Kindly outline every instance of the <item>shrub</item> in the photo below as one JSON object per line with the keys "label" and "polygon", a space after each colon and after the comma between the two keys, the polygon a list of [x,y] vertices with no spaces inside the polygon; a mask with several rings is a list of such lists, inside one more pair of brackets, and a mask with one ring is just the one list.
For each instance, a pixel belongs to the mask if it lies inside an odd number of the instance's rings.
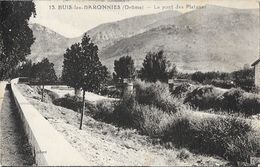
{"label": "shrub", "polygon": [[81,108],[82,108],[82,103],[78,98],[71,96],[65,96],[67,97],[55,99],[53,102],[53,104],[57,105],[58,106],[64,107],[72,110],[77,111]]}
{"label": "shrub", "polygon": [[221,107],[219,108],[232,112],[237,112],[241,109],[240,108],[242,102],[242,98],[244,91],[240,89],[236,89],[234,88],[224,93],[220,99],[221,99],[221,102],[219,106],[217,107]]}
{"label": "shrub", "polygon": [[175,87],[172,92],[171,92],[173,96],[178,98],[185,97],[188,92],[189,90],[190,92],[191,86],[191,85],[187,83],[183,83],[180,85]]}
{"label": "shrub", "polygon": [[225,80],[213,79],[210,83],[210,84],[215,86],[218,87],[226,89],[230,89],[235,87],[235,86],[231,80]]}
{"label": "shrub", "polygon": [[172,96],[170,92],[167,84],[163,84],[159,82],[154,83],[136,82],[135,85],[136,91],[136,95],[135,97],[138,103],[146,105],[153,105],[166,112],[176,112],[178,109],[178,104],[174,98]]}
{"label": "shrub", "polygon": [[260,96],[252,93],[247,93],[241,89],[233,88],[223,93],[215,88],[211,86],[207,86],[205,87],[200,87],[195,89],[191,92],[187,94],[184,100],[184,103],[189,104],[191,107],[200,109],[201,110],[213,109],[214,111],[225,112],[235,114],[242,114],[245,116],[249,116],[260,113]]}
{"label": "shrub", "polygon": [[201,83],[206,79],[205,75],[201,72],[199,71],[197,72],[196,72],[191,75],[191,79],[194,81]]}
{"label": "shrub", "polygon": [[181,160],[185,160],[191,157],[191,153],[186,149],[181,149],[179,153],[178,151],[177,158]]}
{"label": "shrub", "polygon": [[240,112],[242,112],[247,116],[256,115],[254,114],[259,114],[260,112],[260,100],[259,96],[254,94],[249,94],[248,92],[248,95],[244,95],[242,100],[242,104],[240,106]]}
{"label": "shrub", "polygon": [[44,93],[45,93],[49,96],[52,101],[53,101],[58,98],[59,98],[59,95],[56,93],[52,91],[46,90],[45,88]]}
{"label": "shrub", "polygon": [[203,86],[205,87],[201,87],[194,89],[190,94],[189,92],[184,100],[184,103],[186,103],[190,105],[195,108],[199,108],[200,110],[204,110],[214,108],[218,105],[217,101],[217,97],[222,94],[221,93],[221,92],[214,88],[215,87],[209,86]]}
{"label": "shrub", "polygon": [[247,68],[249,69],[244,69],[232,72],[232,76],[235,83],[235,84],[241,88],[246,91],[250,91],[254,89],[254,69],[252,68]]}
{"label": "shrub", "polygon": [[169,127],[167,129],[163,138],[164,142],[172,141],[175,146],[184,147],[199,153],[205,153],[211,155],[218,155],[223,157],[231,161],[246,161],[249,155],[253,155],[260,148],[259,141],[259,136],[256,136],[255,133],[249,124],[244,120],[232,117],[209,117],[202,119],[197,119],[186,117],[180,117]]}
{"label": "shrub", "polygon": [[99,101],[96,105],[88,106],[88,114],[95,119],[107,122],[114,122],[113,117],[114,117],[113,112],[114,114],[115,107],[117,103],[112,101],[104,100],[103,101]]}
{"label": "shrub", "polygon": [[[173,99],[168,91],[167,86],[160,83],[154,83],[136,82],[137,87],[136,94],[125,98],[118,102],[103,101],[97,104],[92,112],[94,117],[109,123],[112,123],[122,127],[133,128],[137,129],[142,134],[158,139],[167,146],[168,142],[169,147],[173,146],[181,148],[185,148],[197,153],[212,155],[217,155],[231,161],[246,161],[250,155],[254,155],[257,150],[260,149],[260,138],[252,128],[251,124],[246,120],[240,118],[232,117],[205,115],[202,116],[195,112],[186,111],[181,108],[165,105],[165,101],[175,105],[175,101],[169,101]],[[207,108],[207,105],[214,106],[213,102],[217,101],[221,98],[226,100],[229,103],[238,103],[239,105],[243,104],[243,91],[235,89],[225,93],[221,96],[219,91],[213,87],[207,86],[208,87],[197,88],[187,95],[188,102],[194,104],[198,107]],[[177,155],[180,159],[185,159],[189,157],[189,153],[183,151]],[[172,112],[171,107],[175,108],[177,112]],[[248,102],[244,104],[253,105]],[[225,103],[222,107],[226,105]],[[234,108],[238,106],[233,106]]]}

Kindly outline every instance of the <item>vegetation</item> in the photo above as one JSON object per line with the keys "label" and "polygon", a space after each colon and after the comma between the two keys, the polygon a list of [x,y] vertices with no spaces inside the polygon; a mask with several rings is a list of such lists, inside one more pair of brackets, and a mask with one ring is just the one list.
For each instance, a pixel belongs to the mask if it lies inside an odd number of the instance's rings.
{"label": "vegetation", "polygon": [[232,73],[234,83],[239,87],[244,90],[246,91],[250,91],[254,90],[254,69],[252,68],[244,68],[246,69],[236,71]]}
{"label": "vegetation", "polygon": [[260,137],[255,134],[257,134],[252,128],[250,124],[244,120],[238,118],[232,117],[208,117],[204,118],[196,117],[192,118],[186,115],[187,116],[180,116],[174,120],[170,125],[165,128],[163,137],[163,141],[169,141],[173,143],[175,147],[179,147],[178,146],[187,148],[196,152],[212,155],[218,155],[226,159],[234,162],[238,161],[242,161],[247,162],[249,157],[255,154],[260,147],[259,141]]}
{"label": "vegetation", "polygon": [[187,103],[194,108],[197,108],[201,110],[205,110],[217,107],[218,105],[218,96],[219,96],[224,92],[222,92],[218,90],[212,86],[202,86],[204,87],[199,87],[193,90],[192,92],[188,93],[187,94],[184,100],[184,103]]}
{"label": "vegetation", "polygon": [[[252,127],[250,121],[239,117],[211,115],[203,114],[195,112],[180,104],[177,99],[172,96],[168,89],[167,85],[159,82],[153,83],[148,83],[141,81],[135,82],[136,89],[136,93],[130,96],[126,97],[120,101],[103,101],[99,102],[95,105],[87,104],[87,114],[98,120],[124,127],[137,129],[142,134],[147,135],[159,141],[163,145],[168,148],[176,147],[189,150],[196,153],[220,156],[230,161],[248,161],[249,156],[253,156],[260,147],[260,136]],[[189,86],[183,86],[187,97],[192,96],[196,98],[189,100],[195,102],[192,104],[198,104],[205,109],[209,106],[214,105],[214,101],[224,98],[227,103],[237,104],[237,99],[243,99],[252,95],[241,90],[233,89],[229,92],[223,92],[211,86],[205,86],[191,90]],[[62,102],[62,106],[72,103],[67,100],[74,100],[71,97]],[[184,152],[178,156],[182,157],[189,156]],[[253,103],[247,101],[244,105],[247,107]],[[72,102],[75,107],[79,106],[74,102]],[[235,105],[233,109],[237,109]],[[188,95],[191,91],[193,93]]]}
{"label": "vegetation", "polygon": [[62,78],[63,80],[67,85],[72,87],[76,89],[80,89],[81,88],[86,91],[97,92],[101,91],[101,86],[104,82],[107,76],[108,72],[106,67],[102,65],[99,59],[98,54],[98,48],[91,40],[87,34],[85,34],[83,38],[81,43],[77,43],[72,45],[69,49],[67,49],[65,54],[64,55],[64,62],[62,74]]}
{"label": "vegetation", "polygon": [[[169,148],[173,147],[186,148],[197,153],[220,156],[230,161],[248,161],[248,157],[254,155],[259,148],[260,150],[260,136],[252,128],[250,122],[238,117],[210,115],[200,115],[200,113],[193,111],[182,106],[174,99],[168,102],[172,105],[170,105],[164,102],[168,97],[168,92],[164,91],[165,85],[158,82],[158,83],[151,84],[142,82],[135,83],[138,87],[135,94],[125,98],[120,102],[111,102],[105,101],[96,105],[96,108],[92,108],[91,115],[96,119],[115,124],[124,127],[128,127],[138,129],[140,133],[141,133],[160,140],[162,144]],[[196,92],[204,92],[210,97],[214,95],[215,90],[208,86],[205,90],[196,90]],[[172,112],[167,111],[168,106],[171,106]]]}
{"label": "vegetation", "polygon": [[153,83],[149,83],[138,81],[135,84],[136,93],[135,98],[135,99],[139,104],[148,105],[153,105],[158,108],[166,112],[172,113],[177,112],[178,108],[178,102],[177,104],[176,99],[173,98],[169,90],[169,88],[167,84],[164,84],[159,82]]}
{"label": "vegetation", "polygon": [[166,60],[166,58],[162,49],[161,51],[157,52],[149,52],[146,56],[143,62],[143,66],[140,71],[140,78],[143,80],[151,82],[161,81],[162,82],[167,82],[169,78],[173,78],[176,74],[177,73],[176,68],[175,66],[172,66],[170,62]]}
{"label": "vegetation", "polygon": [[114,63],[114,69],[115,73],[113,73],[113,77],[116,81],[118,80],[122,82],[122,81],[124,78],[133,79],[135,76],[135,67],[133,59],[129,56],[124,56],[126,57],[122,57],[118,60],[115,60]]}
{"label": "vegetation", "polygon": [[252,93],[248,93],[240,89],[233,88],[229,90],[224,92],[217,89],[212,86],[203,86],[197,88],[192,91],[187,93],[184,99],[184,103],[188,104],[194,108],[196,109],[203,110],[212,110],[232,114],[241,114],[247,116],[251,116],[260,113],[260,97],[257,95]]}
{"label": "vegetation", "polygon": [[8,78],[14,67],[20,62],[25,61],[26,55],[30,54],[30,48],[34,41],[33,34],[31,30],[28,25],[28,21],[31,16],[32,15],[36,16],[35,5],[33,1],[0,1],[0,26],[1,24],[0,31],[0,80]]}
{"label": "vegetation", "polygon": [[255,88],[254,83],[254,69],[252,68],[245,68],[240,70],[232,72],[233,73],[215,72],[209,72],[203,73],[199,71],[192,74],[191,75],[191,80],[199,83],[206,84],[210,84],[219,87],[227,89],[238,87],[246,91],[254,91]]}
{"label": "vegetation", "polygon": [[19,65],[12,71],[11,78],[22,77],[26,77],[33,78],[35,75],[34,71],[32,70],[34,65],[31,60],[27,60],[26,58],[26,60],[20,63],[20,65]]}
{"label": "vegetation", "polygon": [[82,108],[82,104],[79,98],[80,97],[73,96],[75,97],[71,96],[68,95],[63,98],[58,98],[53,101],[53,105],[54,104],[58,106],[61,106],[66,108],[71,109],[75,111],[79,111],[80,108]]}
{"label": "vegetation", "polygon": [[91,40],[89,36],[85,34],[82,39],[81,43],[77,43],[71,46],[71,48],[67,49],[64,55],[64,60],[63,64],[62,77],[63,81],[69,86],[73,87],[75,90],[79,89],[83,89],[83,99],[82,104],[80,129],[82,128],[82,123],[84,108],[85,95],[85,91],[96,92],[100,92],[103,84],[105,84],[108,73],[107,68],[101,64],[98,55],[98,48]]}
{"label": "vegetation", "polygon": [[55,73],[54,66],[54,64],[49,62],[50,61],[46,58],[45,58],[40,62],[38,63],[33,66],[32,71],[35,72],[34,75],[34,77],[38,83],[41,83],[42,87],[42,100],[43,102],[44,85],[47,85],[45,84],[57,81],[57,77]]}

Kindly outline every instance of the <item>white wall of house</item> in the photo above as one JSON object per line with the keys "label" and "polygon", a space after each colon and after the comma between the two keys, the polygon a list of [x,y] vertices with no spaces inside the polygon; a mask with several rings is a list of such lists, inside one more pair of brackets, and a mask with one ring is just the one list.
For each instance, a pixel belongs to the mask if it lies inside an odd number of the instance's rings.
{"label": "white wall of house", "polygon": [[260,87],[260,62],[258,62],[255,66],[255,85],[258,87]]}

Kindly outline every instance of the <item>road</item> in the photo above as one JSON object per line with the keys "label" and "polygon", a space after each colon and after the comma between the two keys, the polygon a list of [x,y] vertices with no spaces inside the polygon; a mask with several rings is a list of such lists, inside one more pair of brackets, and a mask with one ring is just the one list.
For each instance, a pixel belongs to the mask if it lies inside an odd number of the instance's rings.
{"label": "road", "polygon": [[10,166],[33,165],[34,163],[34,159],[31,152],[31,148],[29,144],[20,119],[12,94],[10,92],[9,88],[5,88],[4,90],[2,86],[2,88],[0,91],[4,97],[0,97],[2,100],[2,106],[0,112],[0,119],[1,117],[0,126],[0,161],[0,165],[6,166]]}

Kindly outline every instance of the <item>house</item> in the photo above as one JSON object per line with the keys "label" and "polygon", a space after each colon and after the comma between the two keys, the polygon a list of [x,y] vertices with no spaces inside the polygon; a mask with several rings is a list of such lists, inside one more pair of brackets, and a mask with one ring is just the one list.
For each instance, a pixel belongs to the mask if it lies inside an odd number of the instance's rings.
{"label": "house", "polygon": [[260,88],[260,57],[259,59],[255,61],[252,65],[254,67],[255,73],[255,86],[259,88]]}

